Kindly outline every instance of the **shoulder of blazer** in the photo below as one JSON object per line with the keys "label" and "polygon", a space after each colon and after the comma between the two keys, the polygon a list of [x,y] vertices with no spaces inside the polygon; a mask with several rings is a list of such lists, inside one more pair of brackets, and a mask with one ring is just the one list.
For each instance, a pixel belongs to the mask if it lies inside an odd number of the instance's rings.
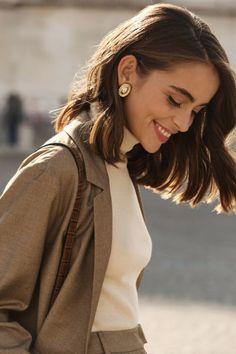
{"label": "shoulder of blazer", "polygon": [[[86,177],[87,181],[103,189],[107,188],[109,185],[108,177],[104,161],[101,158],[101,157],[94,153],[88,143],[85,143],[82,138],[81,135],[82,122],[80,120],[80,116],[76,117],[78,118],[72,120],[63,130],[45,142],[42,146],[51,145],[63,145],[69,149],[74,154],[75,160],[78,156],[78,152],[79,152],[83,162],[84,166],[84,170]],[[86,114],[86,112],[82,112],[81,115]]]}
{"label": "shoulder of blazer", "polygon": [[59,133],[55,135],[44,143],[42,146],[43,147],[52,145],[61,146],[68,149],[72,155],[76,163],[79,175],[79,180],[80,182],[83,178],[84,170],[84,160],[83,156],[79,147],[70,136],[70,135],[65,132],[64,130]]}

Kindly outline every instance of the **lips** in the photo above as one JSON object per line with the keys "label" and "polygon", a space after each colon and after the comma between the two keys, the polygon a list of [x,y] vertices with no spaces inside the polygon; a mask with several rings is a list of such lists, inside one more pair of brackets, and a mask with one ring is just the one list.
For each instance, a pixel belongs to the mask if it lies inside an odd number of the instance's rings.
{"label": "lips", "polygon": [[169,131],[165,128],[155,121],[154,120],[154,125],[155,131],[160,141],[163,143],[167,142],[170,137],[171,137],[171,132]]}

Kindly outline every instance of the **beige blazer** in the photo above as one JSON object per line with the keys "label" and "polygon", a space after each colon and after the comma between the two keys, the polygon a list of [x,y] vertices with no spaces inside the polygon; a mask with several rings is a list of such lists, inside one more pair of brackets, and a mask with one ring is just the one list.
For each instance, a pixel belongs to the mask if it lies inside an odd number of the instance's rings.
{"label": "beige blazer", "polygon": [[[78,176],[77,167],[71,154],[67,149],[60,146],[44,146],[25,159],[14,176],[7,185],[0,200],[0,353],[19,354],[31,353],[50,354],[86,354],[88,342],[111,249],[112,229],[112,217],[109,181],[104,162],[100,157],[91,152],[90,148],[80,138],[81,121],[77,118],[65,128],[66,133],[59,133],[48,142],[76,142],[82,153],[85,165],[86,177],[81,211],[73,249],[71,267],[65,282],[53,306],[49,312],[49,304],[62,250],[64,237],[74,204],[78,185]],[[88,119],[87,113],[83,112],[79,118]],[[138,198],[141,204],[139,192],[135,183]],[[136,285],[139,286],[141,273]]]}

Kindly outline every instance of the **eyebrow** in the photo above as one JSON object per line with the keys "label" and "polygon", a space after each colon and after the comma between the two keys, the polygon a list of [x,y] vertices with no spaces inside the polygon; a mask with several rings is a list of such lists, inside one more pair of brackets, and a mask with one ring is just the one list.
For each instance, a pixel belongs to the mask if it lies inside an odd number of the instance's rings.
{"label": "eyebrow", "polygon": [[[196,101],[195,99],[190,92],[189,93],[186,89],[179,87],[177,87],[173,85],[168,86],[170,87],[176,91],[187,97],[191,102],[195,102]],[[206,103],[202,103],[204,104],[200,104],[199,106],[204,106],[208,104]]]}

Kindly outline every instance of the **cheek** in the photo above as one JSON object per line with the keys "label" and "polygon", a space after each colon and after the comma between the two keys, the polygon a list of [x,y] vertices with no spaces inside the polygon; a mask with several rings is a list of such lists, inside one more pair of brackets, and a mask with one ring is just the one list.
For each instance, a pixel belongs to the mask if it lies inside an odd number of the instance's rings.
{"label": "cheek", "polygon": [[171,111],[171,107],[169,107],[166,97],[162,94],[154,92],[154,90],[140,90],[139,92],[135,92],[135,94],[127,97],[124,103],[128,126],[133,130],[137,131],[137,129],[141,129],[150,124],[153,120],[158,119],[163,119],[170,115]]}
{"label": "cheek", "polygon": [[168,103],[165,97],[162,96],[164,95],[159,95],[158,97],[152,100],[151,105],[151,110],[152,112],[155,116],[157,119],[158,117],[160,118],[165,116],[171,112],[171,108]]}

